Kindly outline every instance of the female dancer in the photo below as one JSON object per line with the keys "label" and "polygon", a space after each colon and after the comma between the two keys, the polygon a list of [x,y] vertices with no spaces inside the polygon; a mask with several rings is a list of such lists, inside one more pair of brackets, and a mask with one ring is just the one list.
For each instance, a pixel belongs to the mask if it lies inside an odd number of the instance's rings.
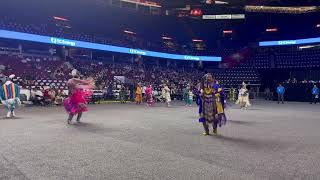
{"label": "female dancer", "polygon": [[183,90],[183,97],[185,104],[185,106],[188,106],[189,96],[189,86],[187,85]]}
{"label": "female dancer", "polygon": [[147,104],[148,106],[152,106],[154,104],[153,95],[153,90],[151,85],[149,85],[146,89],[145,91]]}
{"label": "female dancer", "polygon": [[199,115],[200,119],[201,118],[202,110],[203,109],[202,106],[203,105],[201,95],[202,95],[201,84],[200,82],[197,86],[197,90],[196,103],[199,107],[198,111]]}
{"label": "female dancer", "polygon": [[225,105],[224,100],[225,102],[225,96],[223,88],[219,87],[215,92],[216,103],[217,111],[217,118],[216,116],[217,122],[217,126],[221,127],[221,126],[226,124],[227,119],[225,113]]}
{"label": "female dancer", "polygon": [[122,85],[121,84],[121,88],[119,93],[120,101],[121,104],[125,104],[126,102],[126,97],[127,93],[126,88]]}
{"label": "female dancer", "polygon": [[239,91],[238,99],[236,103],[237,104],[239,104],[241,109],[247,110],[249,106],[251,106],[249,99],[249,92],[247,88],[245,87],[247,86],[244,82],[242,87]]}
{"label": "female dancer", "polygon": [[188,106],[190,106],[191,108],[192,104],[194,95],[191,89],[189,89],[188,96]]}
{"label": "female dancer", "polygon": [[73,118],[77,113],[77,122],[81,122],[80,121],[82,114],[82,112],[88,111],[87,104],[87,100],[92,94],[92,90],[94,87],[94,83],[93,79],[89,79],[83,80],[80,79],[76,70],[73,70],[72,73],[73,78],[69,79],[67,85],[68,85],[69,93],[69,97],[65,99],[64,104],[65,109],[69,115],[67,122],[69,124],[71,124]]}
{"label": "female dancer", "polygon": [[139,86],[137,86],[135,94],[136,94],[135,100],[137,105],[140,105],[142,101],[142,89],[140,84],[137,85]]}
{"label": "female dancer", "polygon": [[167,105],[167,107],[170,107],[171,99],[170,91],[169,87],[165,84],[163,90],[163,94],[162,95],[165,100],[165,101]]}

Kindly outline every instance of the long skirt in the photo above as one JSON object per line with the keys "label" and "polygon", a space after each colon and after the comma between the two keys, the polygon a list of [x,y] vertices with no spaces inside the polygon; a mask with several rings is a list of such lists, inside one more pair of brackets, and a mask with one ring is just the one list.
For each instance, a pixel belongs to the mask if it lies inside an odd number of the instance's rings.
{"label": "long skirt", "polygon": [[236,103],[237,104],[239,104],[240,108],[244,108],[245,107],[246,108],[250,106],[251,106],[249,99],[249,97],[247,96],[240,96]]}
{"label": "long skirt", "polygon": [[81,113],[79,112],[84,112],[88,111],[87,105],[86,94],[84,91],[80,90],[76,90],[72,95],[64,100],[64,105],[65,109],[68,113],[73,115],[76,114]]}
{"label": "long skirt", "polygon": [[147,94],[146,96],[146,100],[148,104],[149,105],[153,105],[154,101],[152,95],[151,94]]}
{"label": "long skirt", "polygon": [[203,117],[207,122],[211,123],[215,120],[216,108],[215,102],[214,99],[205,99],[203,100],[203,104],[202,111]]}
{"label": "long skirt", "polygon": [[166,93],[164,96],[165,101],[168,103],[172,102],[171,101],[171,97],[169,93]]}
{"label": "long skirt", "polygon": [[142,94],[136,94],[135,100],[137,104],[138,102],[140,104],[142,101]]}

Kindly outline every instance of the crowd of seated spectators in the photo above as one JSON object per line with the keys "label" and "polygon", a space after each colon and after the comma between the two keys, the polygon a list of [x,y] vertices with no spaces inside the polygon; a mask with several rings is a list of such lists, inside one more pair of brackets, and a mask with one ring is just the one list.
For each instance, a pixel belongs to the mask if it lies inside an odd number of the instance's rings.
{"label": "crowd of seated spectators", "polygon": [[[156,94],[160,94],[163,83],[168,83],[173,96],[182,94],[184,88],[188,85],[196,87],[204,73],[196,68],[188,67],[181,68],[172,66],[168,67],[135,63],[110,63],[92,60],[88,60],[72,59],[68,61],[61,60],[60,58],[52,56],[49,57],[43,56],[19,54],[0,54],[0,72],[5,75],[15,74],[17,78],[16,82],[22,87],[31,91],[31,98],[34,103],[39,105],[52,104],[61,104],[63,98],[67,93],[67,81],[70,76],[71,69],[76,69],[81,73],[83,77],[93,77],[96,81],[97,90],[102,90],[111,94],[117,94],[124,83],[116,77],[122,76],[129,80],[129,84],[135,85],[140,82],[145,86],[152,84]],[[244,81],[253,84],[259,84],[259,74],[253,70],[230,69],[225,70],[214,70],[213,73],[216,79],[225,87],[236,86],[240,84]],[[134,89],[130,89],[132,98]]]}
{"label": "crowd of seated spectators", "polygon": [[51,87],[47,86],[42,89],[41,87],[38,87],[30,89],[30,102],[31,100],[34,105],[39,105],[43,106],[48,105],[62,105],[62,104],[64,100],[67,96],[66,92],[62,89],[58,89],[55,87]]}

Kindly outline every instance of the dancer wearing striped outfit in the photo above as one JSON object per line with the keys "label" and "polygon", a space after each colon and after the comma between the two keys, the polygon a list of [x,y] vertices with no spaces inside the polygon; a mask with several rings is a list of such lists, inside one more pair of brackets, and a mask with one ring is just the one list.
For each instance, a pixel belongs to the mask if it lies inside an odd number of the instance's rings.
{"label": "dancer wearing striped outfit", "polygon": [[14,110],[16,107],[16,106],[21,104],[20,97],[20,87],[16,84],[13,83],[12,80],[15,76],[16,75],[10,75],[6,82],[1,86],[0,91],[0,99],[2,104],[7,108],[8,112],[6,117],[8,118],[15,117],[15,113]]}

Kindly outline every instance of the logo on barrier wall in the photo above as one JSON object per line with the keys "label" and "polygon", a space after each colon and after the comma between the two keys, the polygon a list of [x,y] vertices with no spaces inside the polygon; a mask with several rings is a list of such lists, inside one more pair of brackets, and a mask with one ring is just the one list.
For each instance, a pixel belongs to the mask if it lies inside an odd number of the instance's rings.
{"label": "logo on barrier wall", "polygon": [[56,44],[57,44],[57,42],[56,38],[51,38],[51,43]]}
{"label": "logo on barrier wall", "polygon": [[287,45],[296,44],[296,41],[294,40],[291,40],[287,41],[278,41],[278,44],[281,45]]}
{"label": "logo on barrier wall", "polygon": [[191,56],[184,56],[184,59],[187,60],[195,60],[199,61],[201,59],[199,57]]}
{"label": "logo on barrier wall", "polygon": [[132,54],[145,55],[146,55],[146,52],[134,49],[130,49],[129,51],[131,55]]}
{"label": "logo on barrier wall", "polygon": [[74,46],[76,46],[76,43],[68,40],[58,38],[54,38],[52,37],[51,39],[51,43],[59,45]]}

